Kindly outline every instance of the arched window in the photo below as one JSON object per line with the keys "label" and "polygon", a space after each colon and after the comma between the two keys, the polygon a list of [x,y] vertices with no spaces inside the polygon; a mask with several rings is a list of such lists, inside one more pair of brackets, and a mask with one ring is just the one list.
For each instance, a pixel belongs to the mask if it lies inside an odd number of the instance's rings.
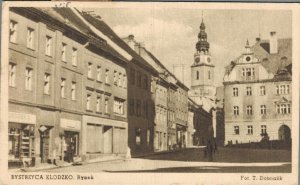
{"label": "arched window", "polygon": [[198,81],[199,77],[199,71],[197,71],[196,74],[196,78]]}

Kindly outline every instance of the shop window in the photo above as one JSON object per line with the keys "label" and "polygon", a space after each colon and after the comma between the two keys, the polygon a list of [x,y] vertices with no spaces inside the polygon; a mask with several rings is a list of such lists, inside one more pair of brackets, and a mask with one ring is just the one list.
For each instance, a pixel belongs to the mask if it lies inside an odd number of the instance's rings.
{"label": "shop window", "polygon": [[34,126],[26,124],[9,123],[8,138],[9,136],[8,143],[8,159],[11,160],[18,160],[22,157],[29,157],[29,158],[34,156]]}

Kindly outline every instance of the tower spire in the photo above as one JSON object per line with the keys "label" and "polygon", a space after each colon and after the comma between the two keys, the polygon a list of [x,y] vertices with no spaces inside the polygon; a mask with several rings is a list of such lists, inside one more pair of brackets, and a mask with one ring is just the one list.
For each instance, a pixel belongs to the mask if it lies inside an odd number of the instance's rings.
{"label": "tower spire", "polygon": [[204,51],[202,52],[208,52],[209,50],[209,43],[207,41],[207,33],[205,31],[205,27],[206,29],[203,19],[203,10],[202,12],[202,20],[200,26],[200,31],[198,35],[198,41],[196,45],[196,48],[198,52]]}

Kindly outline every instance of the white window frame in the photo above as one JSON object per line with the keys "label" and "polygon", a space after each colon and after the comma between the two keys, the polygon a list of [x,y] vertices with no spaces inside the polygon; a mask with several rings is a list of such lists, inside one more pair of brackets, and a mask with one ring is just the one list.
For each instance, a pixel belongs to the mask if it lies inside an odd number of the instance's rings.
{"label": "white window frame", "polygon": [[266,105],[262,105],[260,106],[261,114],[261,115],[265,115],[266,113]]}
{"label": "white window frame", "polygon": [[88,67],[87,76],[88,78],[92,78],[92,66],[93,66],[92,62],[88,62]]}
{"label": "white window frame", "polygon": [[76,67],[77,66],[78,58],[78,51],[74,46],[72,49],[72,65]]}
{"label": "white window frame", "polygon": [[61,78],[61,98],[65,98],[65,91],[66,79],[65,78]]}
{"label": "white window frame", "polygon": [[247,115],[252,115],[253,114],[253,110],[251,105],[247,105],[246,110]]}
{"label": "white window frame", "polygon": [[25,76],[25,90],[27,90],[31,91],[32,89],[32,70],[33,72],[32,68],[26,67]]}
{"label": "white window frame", "polygon": [[253,135],[253,126],[252,125],[248,125],[247,128],[247,132],[248,130],[247,134],[249,135]]}
{"label": "white window frame", "polygon": [[49,73],[45,73],[44,76],[44,94],[49,95],[50,93],[50,82],[51,74]]}
{"label": "white window frame", "polygon": [[102,70],[101,66],[97,66],[97,81],[101,81],[101,77],[102,73],[101,74]]}
{"label": "white window frame", "polygon": [[16,64],[12,63],[9,63],[9,79],[8,77],[9,81],[9,86],[14,87],[16,86]]}
{"label": "white window frame", "polygon": [[62,43],[61,57],[61,60],[64,62],[66,62],[66,58],[67,44],[66,43]]}
{"label": "white window frame", "polygon": [[101,102],[101,96],[97,96],[96,105],[96,112],[100,112]]}
{"label": "white window frame", "polygon": [[18,23],[16,21],[12,20],[10,20],[9,35],[9,41],[13,43],[17,43],[17,35]]}
{"label": "white window frame", "polygon": [[239,135],[240,133],[240,131],[239,126],[234,126],[234,133],[235,135]]}
{"label": "white window frame", "polygon": [[261,125],[261,134],[266,134],[267,132],[267,125]]}
{"label": "white window frame", "polygon": [[45,49],[46,47],[45,52],[45,54],[48,56],[52,56],[52,37],[47,35],[46,36],[46,44]]}
{"label": "white window frame", "polygon": [[239,106],[233,106],[233,111],[234,115],[237,115],[235,116],[239,115]]}
{"label": "white window frame", "polygon": [[246,87],[246,95],[248,96],[252,96],[252,88],[250,87]]}
{"label": "white window frame", "polygon": [[235,87],[233,89],[233,96],[238,96],[238,89],[239,88]]}
{"label": "white window frame", "polygon": [[26,45],[27,43],[27,48],[32,49],[34,49],[34,34],[35,32],[33,28],[28,27],[27,30],[27,41]]}
{"label": "white window frame", "polygon": [[76,82],[72,81],[71,88],[71,100],[76,100]]}
{"label": "white window frame", "polygon": [[260,86],[260,95],[266,95],[266,93],[265,86]]}
{"label": "white window frame", "polygon": [[87,94],[86,101],[86,110],[91,110],[91,94]]}

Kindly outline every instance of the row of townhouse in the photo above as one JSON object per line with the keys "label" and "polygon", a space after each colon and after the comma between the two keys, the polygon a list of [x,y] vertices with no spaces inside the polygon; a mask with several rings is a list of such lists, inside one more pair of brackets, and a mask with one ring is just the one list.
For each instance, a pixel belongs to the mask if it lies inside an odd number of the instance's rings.
{"label": "row of townhouse", "polygon": [[120,155],[125,155],[127,150],[128,125],[127,116],[127,66],[129,55],[120,54],[110,44],[91,29],[75,9],[61,8],[11,8],[9,15],[9,85],[8,149],[9,167],[19,166],[22,159],[29,158],[37,165],[48,162],[52,159],[64,161],[71,161],[73,157],[84,160],[105,154]]}
{"label": "row of townhouse", "polygon": [[183,147],[187,146],[187,137],[188,105],[187,107],[188,98],[187,94],[189,89],[174,76],[157,58],[140,43],[135,40],[133,35],[129,35],[129,36],[122,39],[157,71],[157,74],[151,78],[151,96],[153,103],[152,109],[153,113],[153,150],[154,152],[158,151],[171,150],[179,147]]}

